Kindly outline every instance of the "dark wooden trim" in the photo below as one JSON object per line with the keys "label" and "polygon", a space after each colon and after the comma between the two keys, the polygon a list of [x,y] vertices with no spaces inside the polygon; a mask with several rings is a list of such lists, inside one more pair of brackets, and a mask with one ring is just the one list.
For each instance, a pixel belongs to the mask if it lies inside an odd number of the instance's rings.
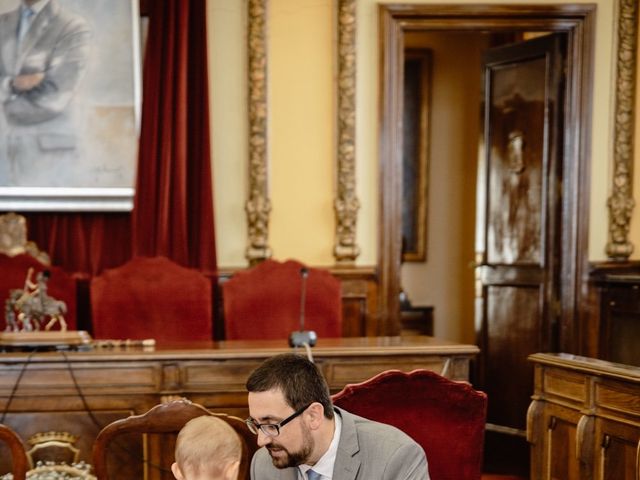
{"label": "dark wooden trim", "polygon": [[402,29],[390,6],[379,5],[380,33],[380,90],[381,94],[380,133],[380,219],[378,258],[380,282],[379,289],[381,323],[379,334],[396,335],[400,330],[400,285],[401,243],[402,230],[401,226],[402,210],[401,206],[402,196],[401,186],[402,182],[401,168],[402,162],[401,128],[402,98],[400,94],[403,83],[403,54]]}
{"label": "dark wooden trim", "polygon": [[381,97],[380,120],[380,195],[381,199],[379,253],[380,279],[380,313],[384,321],[381,332],[393,333],[399,330],[399,305],[397,300],[400,283],[401,236],[399,203],[401,196],[401,177],[400,162],[402,150],[400,131],[402,107],[402,100],[398,94],[402,85],[403,35],[409,31],[468,31],[480,29],[493,32],[516,31],[544,31],[565,32],[568,37],[568,62],[567,80],[570,94],[565,103],[565,130],[564,175],[569,175],[570,182],[565,187],[562,220],[563,251],[574,253],[561,256],[563,292],[561,296],[562,316],[559,328],[561,350],[576,352],[580,343],[580,302],[585,298],[580,280],[586,276],[587,262],[591,125],[595,6],[590,4],[560,5],[409,5],[379,5],[380,33],[380,93]]}
{"label": "dark wooden trim", "polygon": [[567,76],[568,90],[572,96],[565,101],[565,150],[563,166],[563,174],[562,251],[573,253],[561,256],[562,313],[559,336],[560,340],[559,347],[560,351],[580,353],[580,346],[584,333],[581,327],[584,314],[583,306],[587,304],[587,297],[583,296],[585,291],[581,287],[581,279],[585,277],[588,270],[588,224],[590,199],[591,141],[591,130],[595,36],[595,7],[587,6],[590,8],[571,30],[569,36],[567,67]]}

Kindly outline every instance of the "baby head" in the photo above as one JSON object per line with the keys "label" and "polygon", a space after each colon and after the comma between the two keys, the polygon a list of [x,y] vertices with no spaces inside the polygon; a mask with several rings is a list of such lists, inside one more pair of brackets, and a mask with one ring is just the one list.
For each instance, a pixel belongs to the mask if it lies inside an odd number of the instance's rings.
{"label": "baby head", "polygon": [[237,480],[242,448],[240,437],[228,423],[217,417],[204,415],[193,419],[186,423],[178,434],[175,451],[175,461],[172,466],[172,472],[177,480]]}

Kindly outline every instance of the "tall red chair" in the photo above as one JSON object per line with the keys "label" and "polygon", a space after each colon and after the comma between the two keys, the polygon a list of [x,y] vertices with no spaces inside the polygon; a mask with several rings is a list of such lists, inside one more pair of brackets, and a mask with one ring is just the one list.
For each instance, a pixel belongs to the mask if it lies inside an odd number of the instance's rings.
{"label": "tall red chair", "polygon": [[91,280],[90,289],[93,335],[96,339],[140,339],[153,338],[159,342],[173,342],[205,340],[212,340],[212,305],[211,284],[209,279],[196,270],[183,267],[164,257],[137,257],[123,265],[106,271]]}
{"label": "tall red chair", "polygon": [[[27,275],[30,268],[34,270],[31,280],[35,282],[38,273],[46,270],[50,272],[50,277],[47,283],[47,292],[49,296],[65,302],[68,311],[64,316],[68,330],[75,330],[77,326],[77,289],[76,280],[59,267],[44,264],[29,254],[23,253],[12,256],[0,253],[0,300],[2,304],[2,309],[4,313],[4,301],[9,298],[10,290],[24,288]],[[4,315],[1,315],[2,330],[6,327]]]}
{"label": "tall red chair", "polygon": [[390,370],[381,373],[362,383],[347,385],[343,390],[332,397],[334,405],[357,415],[394,426],[405,432],[424,448],[427,458],[431,480],[479,480],[481,476],[487,401],[487,394],[474,390],[469,384],[452,381],[431,371],[417,370],[407,373],[396,370]]}
{"label": "tall red chair", "polygon": [[27,471],[29,467],[27,456],[23,443],[19,437],[13,429],[3,424],[0,424],[0,441],[6,444],[10,451],[12,463],[12,472],[14,480],[25,480]]}
{"label": "tall red chair", "polygon": [[315,331],[319,338],[342,336],[342,314],[340,281],[325,270],[307,267],[298,261],[290,260],[284,262],[268,259],[250,269],[238,272],[228,281],[222,284],[225,332],[225,339],[287,339],[291,332],[300,328],[301,302],[303,286],[303,268],[307,273],[304,304],[305,329]]}

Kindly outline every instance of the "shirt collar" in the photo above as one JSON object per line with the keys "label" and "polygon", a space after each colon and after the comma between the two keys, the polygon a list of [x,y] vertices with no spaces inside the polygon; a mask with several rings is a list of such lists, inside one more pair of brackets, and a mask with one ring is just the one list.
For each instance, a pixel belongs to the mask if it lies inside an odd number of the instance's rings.
{"label": "shirt collar", "polygon": [[[36,15],[46,7],[50,0],[39,0],[33,4],[29,7],[34,13]],[[22,2],[21,7],[22,9],[27,8],[27,6],[23,3]]]}
{"label": "shirt collar", "polygon": [[307,470],[313,468],[314,471],[320,474],[325,478],[331,480],[332,478],[342,427],[342,420],[339,414],[334,410],[335,427],[333,437],[329,447],[323,456],[312,466],[306,464],[302,464],[298,467],[302,473],[306,474]]}

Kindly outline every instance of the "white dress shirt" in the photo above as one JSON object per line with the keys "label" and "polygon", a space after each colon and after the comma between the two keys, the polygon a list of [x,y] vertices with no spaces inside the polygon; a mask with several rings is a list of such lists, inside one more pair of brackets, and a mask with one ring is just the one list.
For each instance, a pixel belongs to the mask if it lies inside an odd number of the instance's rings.
{"label": "white dress shirt", "polygon": [[315,465],[311,466],[306,464],[303,464],[298,467],[298,480],[307,480],[306,472],[311,469],[320,474],[322,480],[332,480],[333,471],[336,458],[339,441],[342,428],[342,421],[340,417],[341,416],[334,412],[335,427],[334,434],[329,447],[323,456],[318,461]]}

